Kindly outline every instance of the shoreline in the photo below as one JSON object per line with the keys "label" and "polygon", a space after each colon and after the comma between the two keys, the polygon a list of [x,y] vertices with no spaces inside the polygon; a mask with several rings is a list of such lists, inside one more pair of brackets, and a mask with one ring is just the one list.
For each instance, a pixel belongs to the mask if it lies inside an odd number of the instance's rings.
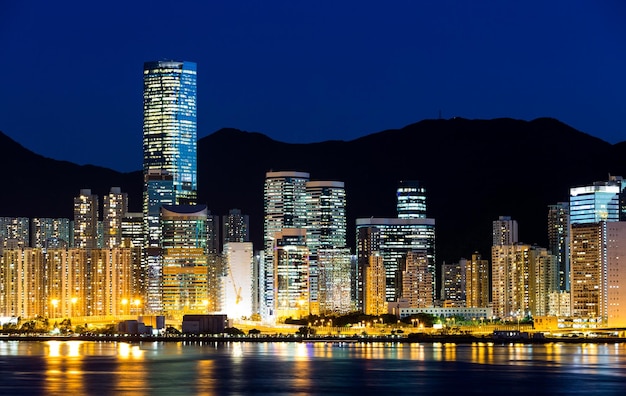
{"label": "shoreline", "polygon": [[405,336],[312,336],[306,337],[289,335],[279,336],[240,336],[218,335],[176,335],[160,336],[138,335],[93,335],[85,336],[77,335],[65,336],[33,335],[0,335],[0,341],[90,341],[139,343],[144,342],[185,342],[189,343],[208,342],[226,343],[233,342],[254,342],[258,343],[273,342],[322,343],[337,343],[341,344],[364,343],[421,343],[466,344],[484,343],[497,344],[546,344],[555,343],[578,344],[588,343],[599,344],[607,344],[626,343],[626,338],[620,337],[554,337],[532,338],[518,337],[504,338],[494,337],[490,335],[481,336],[463,335],[431,335],[415,333]]}

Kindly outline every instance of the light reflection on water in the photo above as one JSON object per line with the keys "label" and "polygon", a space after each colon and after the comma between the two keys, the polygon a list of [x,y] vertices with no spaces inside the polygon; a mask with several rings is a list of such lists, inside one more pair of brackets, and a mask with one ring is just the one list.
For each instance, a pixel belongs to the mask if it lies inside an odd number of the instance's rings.
{"label": "light reflection on water", "polygon": [[551,392],[572,394],[583,393],[621,394],[626,384],[626,344],[560,344],[530,345],[520,344],[496,345],[489,343],[460,344],[440,343],[296,343],[284,342],[270,343],[238,342],[220,343],[148,342],[144,343],[59,341],[28,342],[0,341],[0,394],[67,394],[71,395],[124,393],[137,395],[172,394],[321,394],[370,393],[375,390],[390,394],[408,387],[430,389],[460,383],[464,393],[491,394],[514,394]]}

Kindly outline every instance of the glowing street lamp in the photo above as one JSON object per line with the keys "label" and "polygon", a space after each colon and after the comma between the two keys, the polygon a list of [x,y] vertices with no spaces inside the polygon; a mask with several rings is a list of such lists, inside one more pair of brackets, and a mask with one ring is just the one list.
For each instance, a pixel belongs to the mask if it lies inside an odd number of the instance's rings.
{"label": "glowing street lamp", "polygon": [[141,300],[137,299],[136,298],[133,302],[134,306],[135,304],[136,314],[139,315],[140,311],[139,312],[139,307],[141,304]]}
{"label": "glowing street lamp", "polygon": [[57,299],[53,299],[52,298],[51,303],[53,307],[53,317],[57,318],[56,317],[56,313],[57,307],[59,303],[59,300]]}
{"label": "glowing street lamp", "polygon": [[[122,308],[122,315],[124,315],[126,310],[126,305],[130,304],[129,303],[129,300],[125,298],[121,300]],[[130,309],[129,312],[130,314]]]}
{"label": "glowing street lamp", "polygon": [[74,312],[74,308],[76,303],[78,299],[76,297],[72,297],[74,298],[71,298],[71,307],[70,318],[73,317]]}

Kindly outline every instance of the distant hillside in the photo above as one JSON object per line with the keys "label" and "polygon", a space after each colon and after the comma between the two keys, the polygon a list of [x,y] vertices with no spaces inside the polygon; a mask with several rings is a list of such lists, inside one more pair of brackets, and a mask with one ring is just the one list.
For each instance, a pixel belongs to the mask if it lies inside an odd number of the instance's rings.
{"label": "distant hillside", "polygon": [[[252,238],[256,249],[262,248],[263,208],[263,184],[266,171],[293,170],[310,172],[312,180],[337,180],[345,182],[348,204],[348,239],[354,249],[354,219],[362,217],[395,217],[395,190],[400,180],[420,180],[426,188],[429,217],[435,218],[437,226],[437,262],[453,262],[478,250],[486,257],[490,256],[491,222],[502,215],[511,216],[519,222],[520,239],[524,242],[547,246],[546,220],[547,205],[568,199],[569,187],[606,179],[609,173],[626,176],[626,143],[613,145],[574,129],[554,119],[544,118],[528,122],[510,119],[474,120],[457,118],[448,120],[425,120],[400,129],[383,131],[350,141],[331,141],[307,144],[291,144],[275,141],[260,133],[243,132],[235,129],[223,129],[198,140],[199,202],[207,204],[213,214],[224,215],[232,208],[238,208],[250,216]],[[0,145],[3,149],[0,164],[5,170],[5,185],[0,196],[0,216],[25,216],[72,217],[72,198],[83,188],[90,188],[102,197],[112,186],[119,186],[130,195],[131,211],[141,211],[141,172],[121,173],[100,167],[84,166],[48,159],[31,152],[0,133]]]}

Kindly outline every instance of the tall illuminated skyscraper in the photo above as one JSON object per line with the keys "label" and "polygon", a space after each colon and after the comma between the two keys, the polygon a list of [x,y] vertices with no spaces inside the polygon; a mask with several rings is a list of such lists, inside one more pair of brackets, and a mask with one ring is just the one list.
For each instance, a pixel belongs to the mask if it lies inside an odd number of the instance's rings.
{"label": "tall illuminated skyscraper", "polygon": [[161,240],[160,210],[163,205],[182,205],[195,204],[197,193],[197,111],[196,64],[192,62],[168,61],[144,62],[143,79],[144,84],[143,99],[143,163],[144,185],[143,208],[144,234],[144,250],[142,256],[142,265],[146,272],[146,311],[156,313],[163,311],[163,262]]}
{"label": "tall illuminated skyscraper", "polygon": [[328,306],[327,301],[320,301],[318,297],[319,287],[319,249],[337,249],[346,247],[346,200],[344,183],[336,181],[310,181],[306,183],[307,233],[306,240],[310,255],[309,261],[310,269],[310,284],[311,313],[318,314],[320,305]]}
{"label": "tall illuminated skyscraper", "polygon": [[274,281],[275,277],[274,270],[274,258],[275,236],[286,228],[305,228],[307,223],[306,202],[306,184],[309,180],[309,173],[291,171],[273,172],[266,172],[266,178],[264,188],[264,260],[263,273],[259,275],[264,279],[264,291],[263,295],[264,303],[263,315],[274,316]]}
{"label": "tall illuminated skyscraper", "polygon": [[397,190],[397,206],[398,218],[426,218],[426,192],[424,187],[417,181],[401,181]]}
{"label": "tall illuminated skyscraper", "polygon": [[192,62],[164,61],[144,62],[143,123],[143,164],[144,178],[150,170],[163,170],[172,175],[176,204],[188,204],[195,201],[197,192],[197,157],[196,64]]}

